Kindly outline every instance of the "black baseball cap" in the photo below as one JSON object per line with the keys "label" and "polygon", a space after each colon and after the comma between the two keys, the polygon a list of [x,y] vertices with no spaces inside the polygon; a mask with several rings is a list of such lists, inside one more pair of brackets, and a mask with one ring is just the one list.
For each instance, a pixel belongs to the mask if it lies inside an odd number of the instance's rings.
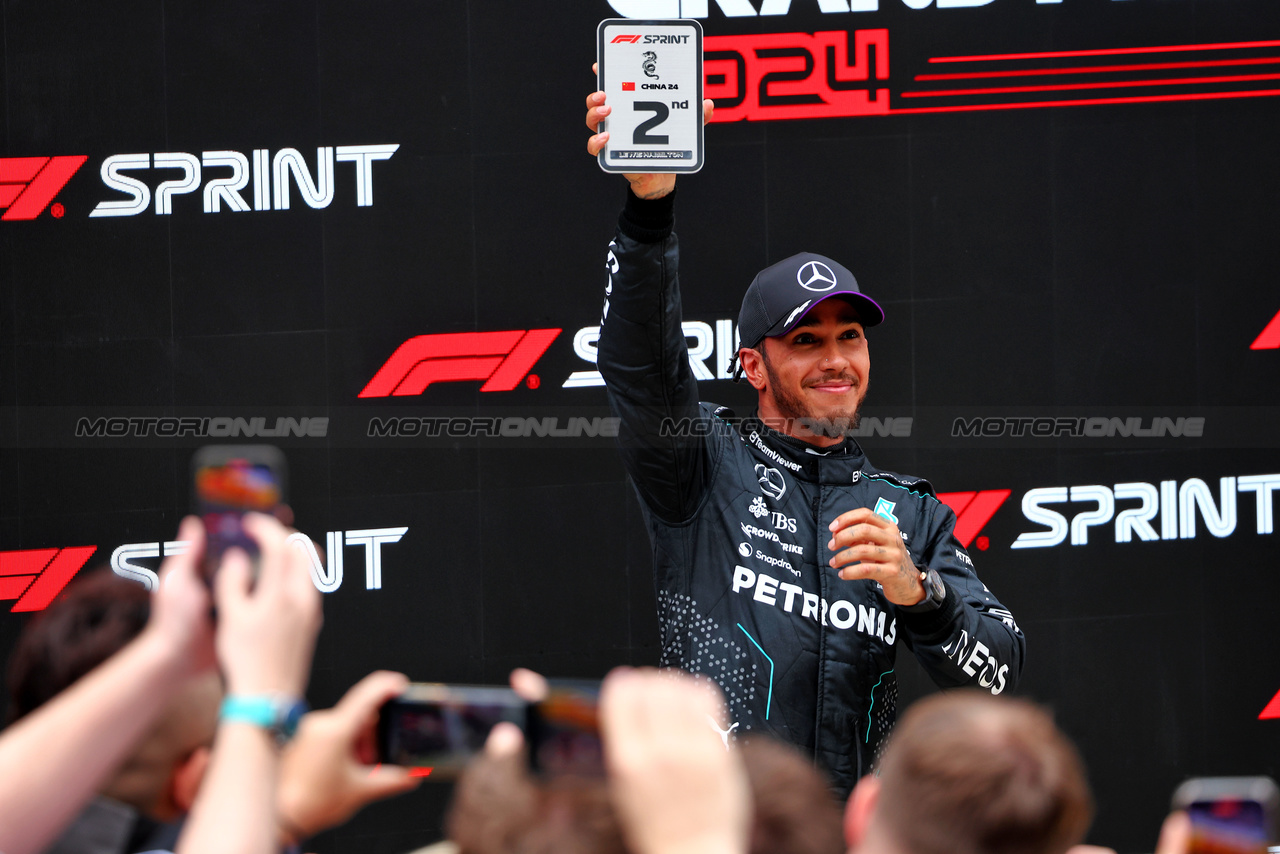
{"label": "black baseball cap", "polygon": [[784,335],[794,327],[815,304],[832,297],[840,297],[855,306],[864,327],[875,326],[884,320],[884,312],[876,302],[861,292],[854,276],[847,268],[827,257],[811,253],[799,253],[766,268],[757,274],[745,293],[738,321],[741,347],[756,348],[764,338]]}

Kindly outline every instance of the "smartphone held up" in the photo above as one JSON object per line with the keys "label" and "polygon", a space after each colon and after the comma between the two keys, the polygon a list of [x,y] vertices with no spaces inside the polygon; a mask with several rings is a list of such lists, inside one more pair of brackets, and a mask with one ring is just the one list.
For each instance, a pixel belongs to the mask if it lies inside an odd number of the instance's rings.
{"label": "smartphone held up", "polygon": [[1190,854],[1266,854],[1268,847],[1276,843],[1277,815],[1280,811],[1280,790],[1270,777],[1219,777],[1187,779],[1173,794],[1173,808],[1187,812],[1191,825]]}
{"label": "smartphone held up", "polygon": [[206,580],[211,580],[226,551],[233,547],[239,547],[252,557],[257,557],[257,545],[244,530],[241,520],[246,512],[257,512],[279,516],[286,505],[287,465],[281,449],[268,445],[211,445],[198,449],[192,459],[193,509],[204,525],[207,538],[202,570]]}
{"label": "smartphone held up", "polygon": [[597,711],[599,682],[565,680],[551,683],[545,698],[531,703],[506,687],[416,683],[381,708],[377,730],[378,761],[410,767],[431,768],[432,778],[454,778],[482,749],[491,730],[502,721],[517,725],[524,733],[530,770],[545,775],[601,776],[603,766]]}

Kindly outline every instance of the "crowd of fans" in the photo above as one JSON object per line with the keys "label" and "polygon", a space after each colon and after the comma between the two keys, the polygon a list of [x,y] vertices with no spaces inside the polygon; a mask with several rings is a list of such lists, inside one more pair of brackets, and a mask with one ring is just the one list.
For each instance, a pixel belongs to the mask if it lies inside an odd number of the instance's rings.
{"label": "crowd of fans", "polygon": [[[354,685],[335,708],[304,714],[294,737],[282,745],[280,726],[229,712],[250,699],[303,697],[322,617],[306,556],[285,542],[289,531],[268,516],[248,515],[244,526],[260,548],[255,580],[247,554],[230,551],[209,589],[198,573],[204,533],[198,520],[186,519],[178,535],[193,547],[166,560],[154,595],[102,569],[71,585],[58,601],[28,624],[11,657],[9,726],[0,736],[0,853],[119,854],[152,851],[253,854],[295,849],[311,835],[343,822],[369,802],[407,791],[419,782],[404,768],[375,764],[371,746],[378,708],[408,685],[403,675],[377,671]],[[1083,763],[1045,711],[1028,702],[964,691],[935,695],[912,706],[899,724],[876,774],[862,779],[845,805],[835,803],[821,774],[790,747],[763,739],[726,741],[716,725],[722,706],[713,686],[672,671],[618,669],[602,684],[599,713],[607,779],[533,776],[527,768],[521,731],[502,723],[456,786],[443,849],[464,854],[838,854],[1063,854],[1083,840],[1093,813]],[[1188,835],[1185,817],[1174,815],[1161,835],[1157,854],[1185,854]],[[515,688],[533,699],[544,687],[539,677],[526,671],[514,674]]]}

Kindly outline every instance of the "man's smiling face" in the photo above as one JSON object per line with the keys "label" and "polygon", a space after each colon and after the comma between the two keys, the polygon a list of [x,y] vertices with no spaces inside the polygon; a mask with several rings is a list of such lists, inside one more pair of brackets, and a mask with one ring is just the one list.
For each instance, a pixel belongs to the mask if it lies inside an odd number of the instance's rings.
{"label": "man's smiling face", "polygon": [[[759,416],[769,424],[771,419],[785,420],[781,432],[818,445],[833,445],[843,441],[843,434],[856,425],[858,411],[866,394],[870,367],[867,342],[856,308],[839,298],[830,298],[818,303],[787,334],[762,340],[759,351],[744,348],[740,355],[746,376],[759,393]],[[815,433],[804,423],[830,426]]]}

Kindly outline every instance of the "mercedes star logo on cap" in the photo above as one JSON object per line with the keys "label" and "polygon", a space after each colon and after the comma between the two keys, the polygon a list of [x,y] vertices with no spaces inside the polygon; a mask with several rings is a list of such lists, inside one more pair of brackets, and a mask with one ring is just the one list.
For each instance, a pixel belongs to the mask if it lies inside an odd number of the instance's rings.
{"label": "mercedes star logo on cap", "polygon": [[797,273],[797,282],[806,289],[815,292],[823,292],[828,291],[835,287],[837,283],[836,276],[829,266],[819,261],[809,261],[800,267]]}

